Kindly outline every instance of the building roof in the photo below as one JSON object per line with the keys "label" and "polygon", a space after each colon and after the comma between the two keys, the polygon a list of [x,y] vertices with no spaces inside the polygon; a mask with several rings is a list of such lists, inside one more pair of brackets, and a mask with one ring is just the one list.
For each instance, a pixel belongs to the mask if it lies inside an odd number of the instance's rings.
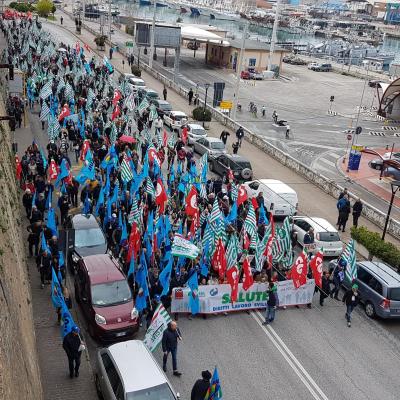
{"label": "building roof", "polygon": [[193,25],[186,26],[181,26],[181,35],[182,39],[191,40],[195,40],[198,42],[209,42],[217,44],[221,46],[227,47],[229,46],[229,42],[225,40],[220,36],[214,33],[204,29],[199,28]]}
{"label": "building roof", "polygon": [[[245,49],[248,50],[262,50],[270,52],[269,51],[270,47],[270,43],[268,43],[260,41],[247,39],[245,42]],[[242,41],[243,40],[240,39],[236,40],[230,40],[230,47],[240,49],[242,45]],[[275,46],[274,49],[275,52],[288,52],[288,50]]]}

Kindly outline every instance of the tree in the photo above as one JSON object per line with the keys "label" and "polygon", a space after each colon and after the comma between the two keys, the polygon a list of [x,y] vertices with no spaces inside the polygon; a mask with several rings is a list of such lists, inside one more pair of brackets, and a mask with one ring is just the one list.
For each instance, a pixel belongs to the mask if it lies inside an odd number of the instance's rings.
{"label": "tree", "polygon": [[53,3],[49,0],[39,0],[38,4],[37,2],[36,8],[37,12],[40,17],[45,17],[47,18],[52,11],[53,7]]}

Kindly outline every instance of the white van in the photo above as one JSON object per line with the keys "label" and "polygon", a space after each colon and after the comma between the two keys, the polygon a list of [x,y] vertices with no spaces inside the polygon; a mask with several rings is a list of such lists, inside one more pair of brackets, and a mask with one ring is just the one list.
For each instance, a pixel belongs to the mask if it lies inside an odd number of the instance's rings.
{"label": "white van", "polygon": [[105,400],[126,399],[124,400],[147,399],[179,400],[179,393],[175,393],[170,383],[162,370],[152,355],[141,340],[130,340],[111,345],[107,348],[99,349],[97,355],[97,362],[98,366],[95,378],[96,388],[99,394]]}
{"label": "white van", "polygon": [[271,179],[261,179],[244,183],[247,192],[249,197],[256,197],[261,191],[264,198],[264,204],[267,211],[272,213],[275,216],[288,216],[297,214],[298,200],[297,193],[289,186],[279,180]]}

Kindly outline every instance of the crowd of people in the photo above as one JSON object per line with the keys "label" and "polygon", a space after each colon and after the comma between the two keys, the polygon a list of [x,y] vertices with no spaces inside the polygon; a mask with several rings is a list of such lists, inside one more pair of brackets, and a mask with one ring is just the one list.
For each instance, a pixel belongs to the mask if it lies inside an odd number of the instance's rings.
{"label": "crowd of people", "polygon": [[[227,182],[208,176],[207,155],[196,161],[193,152],[187,145],[185,132],[163,132],[155,108],[148,99],[133,91],[123,81],[119,84],[113,79],[114,69],[107,58],[100,60],[92,55],[89,46],[77,42],[74,47],[64,43],[53,43],[37,21],[29,20],[2,21],[8,44],[3,56],[26,74],[28,103],[31,110],[39,109],[43,132],[47,129],[48,143],[44,146],[33,142],[17,162],[17,175],[24,190],[22,201],[29,221],[29,254],[35,257],[40,274],[42,287],[52,280],[53,272],[58,276],[66,303],[71,304],[65,282],[65,262],[56,229],[66,226],[70,213],[94,214],[98,218],[107,238],[108,249],[119,261],[137,300],[136,305],[142,317],[150,321],[155,305],[161,301],[166,308],[170,308],[172,288],[190,285],[193,280],[200,285],[211,283],[230,283],[234,302],[239,281],[249,286],[258,281],[268,283],[269,296],[266,323],[273,323],[278,302],[275,281],[287,279],[285,273],[294,263],[294,242],[289,217],[276,229],[273,219],[264,206],[263,195],[250,199],[244,188],[230,175]],[[181,235],[199,248],[199,255],[194,258],[173,256],[172,249],[175,234]],[[79,330],[74,326],[64,347],[69,355],[71,376],[80,374],[77,353]],[[328,283],[320,285],[322,300],[330,294],[332,279],[328,276]],[[10,99],[18,123],[23,106]],[[241,128],[236,134],[236,152],[242,143],[244,132]],[[164,362],[165,367],[168,353],[172,352],[175,373],[179,376],[174,353],[166,347]],[[143,301],[137,301],[143,290],[150,295]],[[225,144],[230,132],[223,132],[221,137]],[[79,166],[79,173],[72,175],[72,166]],[[144,272],[146,277],[145,282],[137,277]],[[307,276],[314,277],[311,268]],[[203,379],[209,380],[209,372]],[[193,91],[188,100],[193,100]]]}

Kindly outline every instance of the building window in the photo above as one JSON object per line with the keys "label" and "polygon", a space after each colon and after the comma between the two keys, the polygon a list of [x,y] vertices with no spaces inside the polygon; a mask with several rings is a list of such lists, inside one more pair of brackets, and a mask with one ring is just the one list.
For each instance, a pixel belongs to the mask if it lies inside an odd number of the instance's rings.
{"label": "building window", "polygon": [[249,58],[249,65],[250,67],[254,67],[256,64],[256,58]]}

